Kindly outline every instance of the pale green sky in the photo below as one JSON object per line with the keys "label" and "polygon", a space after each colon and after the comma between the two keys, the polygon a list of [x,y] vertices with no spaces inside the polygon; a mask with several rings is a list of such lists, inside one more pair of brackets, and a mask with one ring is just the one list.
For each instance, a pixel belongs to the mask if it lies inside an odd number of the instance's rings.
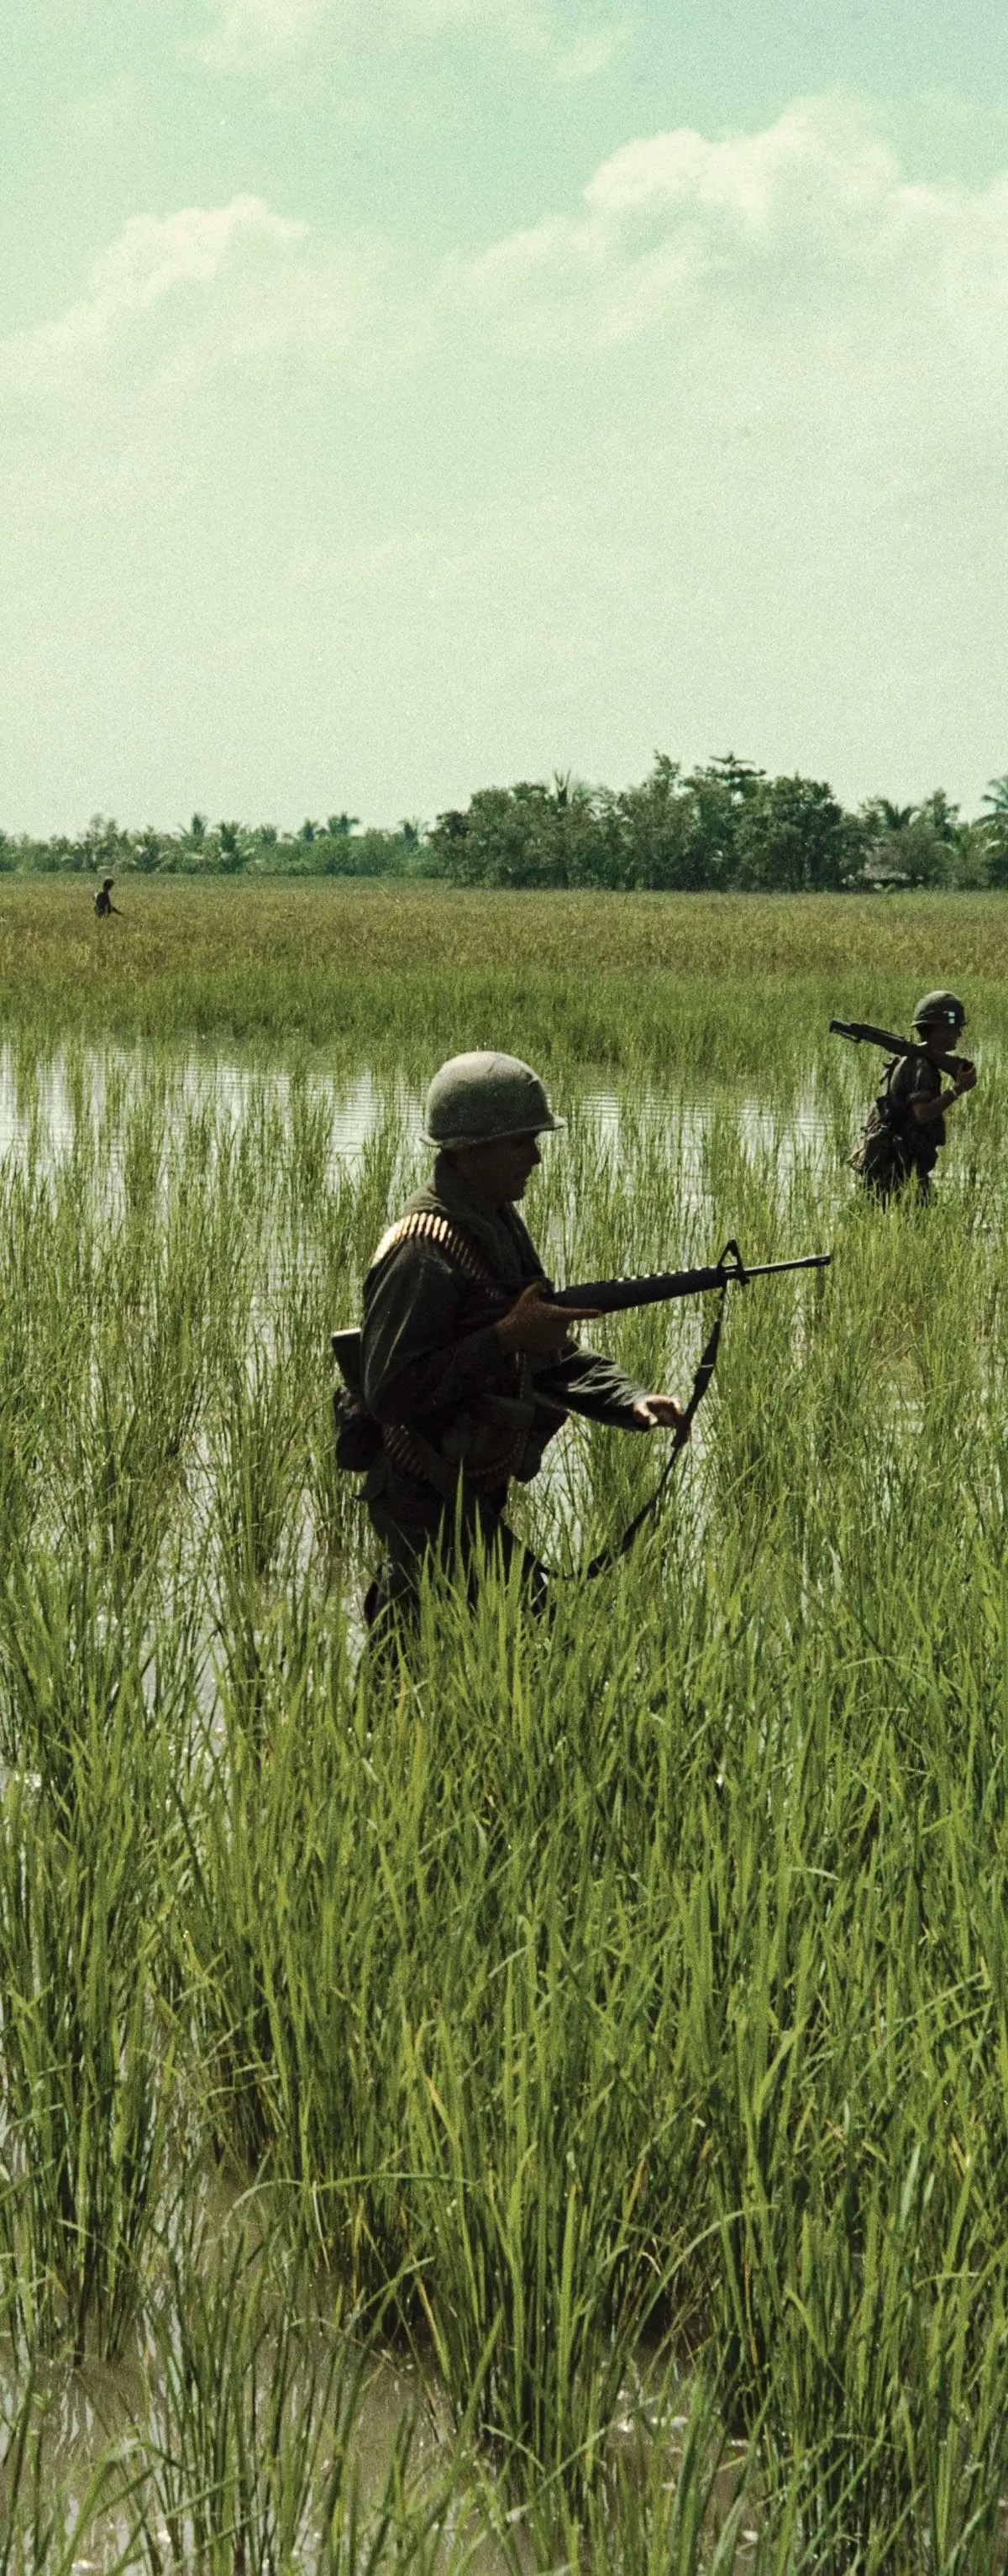
{"label": "pale green sky", "polygon": [[131,823],[220,815],[293,822],[340,806],[384,822],[464,801],[476,785],[563,770],[616,783],[644,774],[655,746],[691,761],[730,746],[768,767],[828,775],[843,795],[913,797],[941,782],[971,810],[1008,757],[1004,602],[1008,569],[1008,15],[993,1],[688,0],[140,0],[8,0],[0,134],[0,559],[8,659],[0,725],[0,823],[10,830],[75,828],[98,806]]}

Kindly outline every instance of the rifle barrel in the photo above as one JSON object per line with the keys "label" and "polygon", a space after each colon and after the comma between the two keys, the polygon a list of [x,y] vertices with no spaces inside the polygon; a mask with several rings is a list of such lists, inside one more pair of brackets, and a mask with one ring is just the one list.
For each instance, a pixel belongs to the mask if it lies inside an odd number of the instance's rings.
{"label": "rifle barrel", "polygon": [[[781,1272],[823,1268],[831,1264],[832,1254],[828,1251],[770,1263],[745,1265],[744,1276],[746,1281],[752,1278]],[[729,1276],[735,1275],[729,1269]]]}
{"label": "rifle barrel", "polygon": [[587,1307],[601,1314],[619,1312],[720,1289],[734,1279],[743,1285],[749,1278],[828,1266],[832,1256],[827,1252],[776,1262],[747,1266],[723,1262],[703,1268],[581,1283],[553,1291],[551,1301],[563,1307]]}

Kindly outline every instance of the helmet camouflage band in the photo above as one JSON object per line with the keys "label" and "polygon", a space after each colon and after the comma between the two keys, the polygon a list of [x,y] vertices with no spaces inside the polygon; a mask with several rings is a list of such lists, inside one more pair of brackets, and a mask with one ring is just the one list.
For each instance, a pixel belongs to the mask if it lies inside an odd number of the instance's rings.
{"label": "helmet camouflage band", "polygon": [[926,1029],[938,1025],[946,1025],[953,1030],[959,1030],[965,1023],[966,1013],[963,1003],[955,994],[947,991],[933,991],[924,996],[917,1006],[913,1016],[913,1027]]}
{"label": "helmet camouflage band", "polygon": [[566,1124],[551,1111],[542,1081],[525,1062],[493,1051],[473,1051],[451,1058],[435,1073],[427,1095],[423,1132],[425,1141],[441,1149],[457,1149],[517,1136],[555,1131]]}

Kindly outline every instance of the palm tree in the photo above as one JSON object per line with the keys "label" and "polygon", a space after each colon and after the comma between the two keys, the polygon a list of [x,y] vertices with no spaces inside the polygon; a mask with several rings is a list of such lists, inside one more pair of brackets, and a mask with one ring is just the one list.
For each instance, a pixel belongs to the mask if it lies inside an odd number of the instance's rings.
{"label": "palm tree", "polygon": [[990,781],[982,801],[990,810],[983,818],[983,835],[986,845],[986,876],[988,884],[1001,890],[1008,888],[1008,774]]}

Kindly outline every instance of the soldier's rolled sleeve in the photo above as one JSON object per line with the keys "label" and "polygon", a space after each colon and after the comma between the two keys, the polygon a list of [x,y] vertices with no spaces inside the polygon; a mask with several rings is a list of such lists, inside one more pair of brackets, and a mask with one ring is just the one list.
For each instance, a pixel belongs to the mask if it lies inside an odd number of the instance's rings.
{"label": "soldier's rolled sleeve", "polygon": [[649,1426],[634,1418],[634,1407],[646,1399],[646,1390],[632,1380],[613,1361],[577,1348],[535,1378],[536,1390],[568,1409],[600,1423],[640,1432],[646,1431]]}
{"label": "soldier's rolled sleeve", "polygon": [[507,1392],[511,1381],[510,1365],[492,1324],[467,1332],[459,1329],[460,1292],[457,1273],[430,1247],[414,1242],[404,1244],[384,1262],[366,1290],[362,1340],[362,1368],[365,1403],[377,1420],[408,1422],[466,1406],[478,1392]]}

